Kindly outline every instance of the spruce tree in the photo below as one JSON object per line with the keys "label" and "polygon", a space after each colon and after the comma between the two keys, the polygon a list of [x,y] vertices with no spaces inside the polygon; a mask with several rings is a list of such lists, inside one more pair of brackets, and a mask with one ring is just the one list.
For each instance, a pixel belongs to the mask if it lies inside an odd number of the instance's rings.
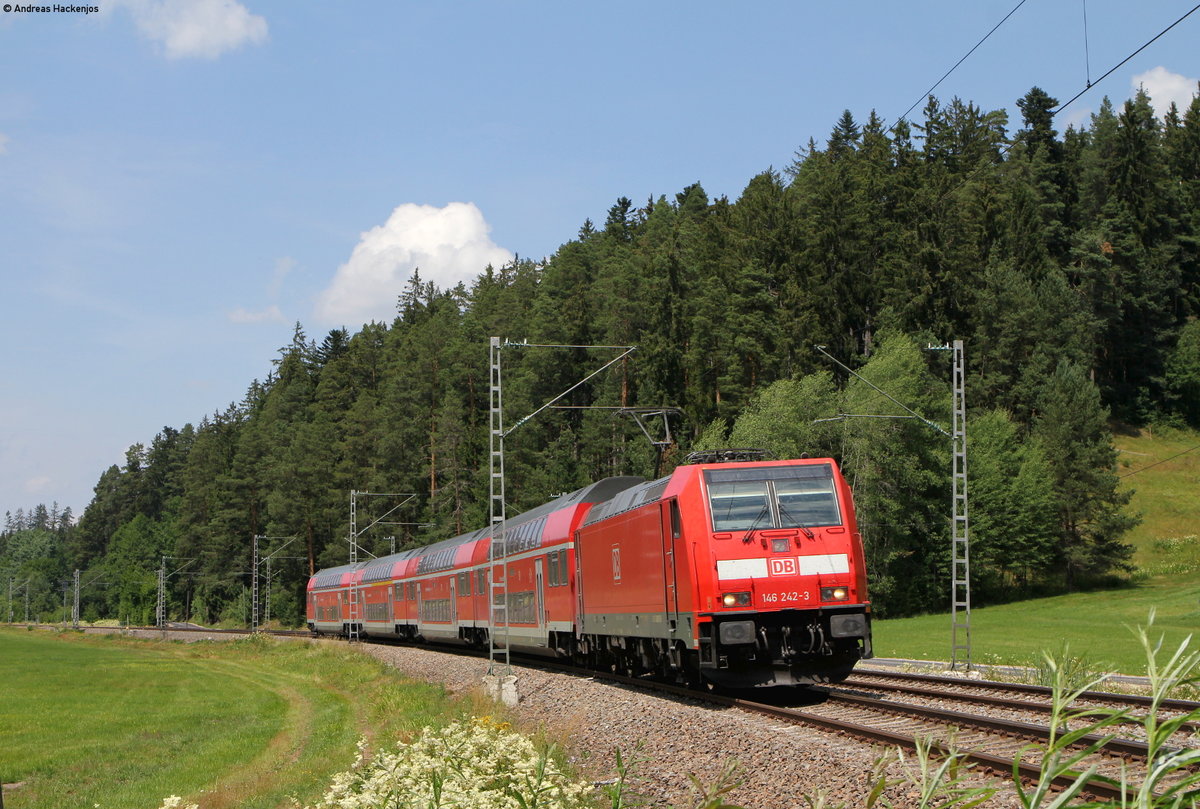
{"label": "spruce tree", "polygon": [[1065,585],[1069,588],[1098,581],[1102,576],[1126,569],[1133,548],[1122,541],[1123,535],[1139,521],[1123,510],[1133,493],[1117,491],[1116,453],[1107,424],[1109,412],[1101,403],[1100,392],[1078,365],[1062,360],[1046,381],[1039,402],[1033,432],[1050,465],[1049,486],[1055,497],[1058,532],[1058,555],[1063,566]]}

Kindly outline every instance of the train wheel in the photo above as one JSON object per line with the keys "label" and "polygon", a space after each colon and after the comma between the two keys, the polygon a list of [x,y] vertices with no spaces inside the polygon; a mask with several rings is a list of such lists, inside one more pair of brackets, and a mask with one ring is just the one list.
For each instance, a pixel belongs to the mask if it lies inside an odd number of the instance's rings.
{"label": "train wheel", "polygon": [[683,664],[678,673],[679,680],[687,687],[696,690],[703,690],[706,682],[701,674],[699,652],[692,650],[686,650],[683,655]]}

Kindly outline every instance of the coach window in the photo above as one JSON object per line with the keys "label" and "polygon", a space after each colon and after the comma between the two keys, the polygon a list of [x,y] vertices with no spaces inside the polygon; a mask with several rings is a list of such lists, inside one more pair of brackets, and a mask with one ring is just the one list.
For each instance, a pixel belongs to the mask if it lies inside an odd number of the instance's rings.
{"label": "coach window", "polygon": [[670,502],[671,531],[673,540],[681,538],[681,516],[678,501],[673,498]]}

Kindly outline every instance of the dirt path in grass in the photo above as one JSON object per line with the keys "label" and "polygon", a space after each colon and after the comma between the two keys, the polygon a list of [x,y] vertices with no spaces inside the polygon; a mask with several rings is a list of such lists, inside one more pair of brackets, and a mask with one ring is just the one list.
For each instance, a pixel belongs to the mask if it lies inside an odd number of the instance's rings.
{"label": "dirt path in grass", "polygon": [[[222,676],[236,678],[273,692],[285,700],[288,706],[282,727],[260,753],[252,759],[222,775],[215,785],[186,799],[183,803],[196,802],[204,809],[229,809],[243,805],[248,798],[278,793],[296,785],[297,775],[307,752],[322,745],[317,735],[322,729],[315,720],[320,710],[312,693],[314,689],[330,695],[344,706],[360,733],[367,733],[365,721],[358,713],[351,693],[323,684],[305,680],[301,686],[281,681],[278,672],[265,672],[254,667],[228,661],[213,661],[200,664]],[[290,797],[281,797],[276,806],[293,807]],[[346,755],[345,750],[338,750],[339,755]]]}

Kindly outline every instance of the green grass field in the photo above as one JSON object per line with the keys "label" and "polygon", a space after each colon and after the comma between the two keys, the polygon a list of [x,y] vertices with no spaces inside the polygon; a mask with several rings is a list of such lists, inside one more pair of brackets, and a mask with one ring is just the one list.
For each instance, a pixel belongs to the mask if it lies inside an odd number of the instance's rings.
{"label": "green grass field", "polygon": [[[1144,624],[1152,607],[1157,613],[1154,636],[1161,634],[1172,648],[1200,627],[1200,450],[1200,432],[1180,430],[1120,430],[1116,436],[1122,487],[1134,490],[1131,507],[1142,515],[1142,523],[1126,537],[1136,550],[1132,561],[1137,569],[1128,588],[1073,594],[972,610],[973,663],[1036,664],[1041,650],[1058,651],[1067,643],[1073,656],[1085,656],[1095,670],[1112,670],[1132,674],[1144,674],[1145,658],[1127,627]],[[950,616],[946,614],[875,622],[875,651],[878,656],[949,660],[951,637]]]}
{"label": "green grass field", "polygon": [[405,681],[375,661],[343,647],[255,639],[195,644],[150,642],[107,636],[0,629],[0,726],[3,730],[0,782],[24,784],[5,793],[5,809],[99,806],[103,809],[154,809],[166,795],[180,795],[209,809],[289,806],[292,795],[311,803],[324,792],[331,774],[350,766],[358,737],[367,736],[380,744],[459,716],[463,709],[449,702],[439,688]]}
{"label": "green grass field", "polygon": [[1200,574],[1200,448],[1200,433],[1193,431],[1159,429],[1123,432],[1116,435],[1123,487],[1134,491],[1132,507],[1142,515],[1143,522],[1130,533],[1128,540],[1138,549],[1133,561],[1150,576]]}

